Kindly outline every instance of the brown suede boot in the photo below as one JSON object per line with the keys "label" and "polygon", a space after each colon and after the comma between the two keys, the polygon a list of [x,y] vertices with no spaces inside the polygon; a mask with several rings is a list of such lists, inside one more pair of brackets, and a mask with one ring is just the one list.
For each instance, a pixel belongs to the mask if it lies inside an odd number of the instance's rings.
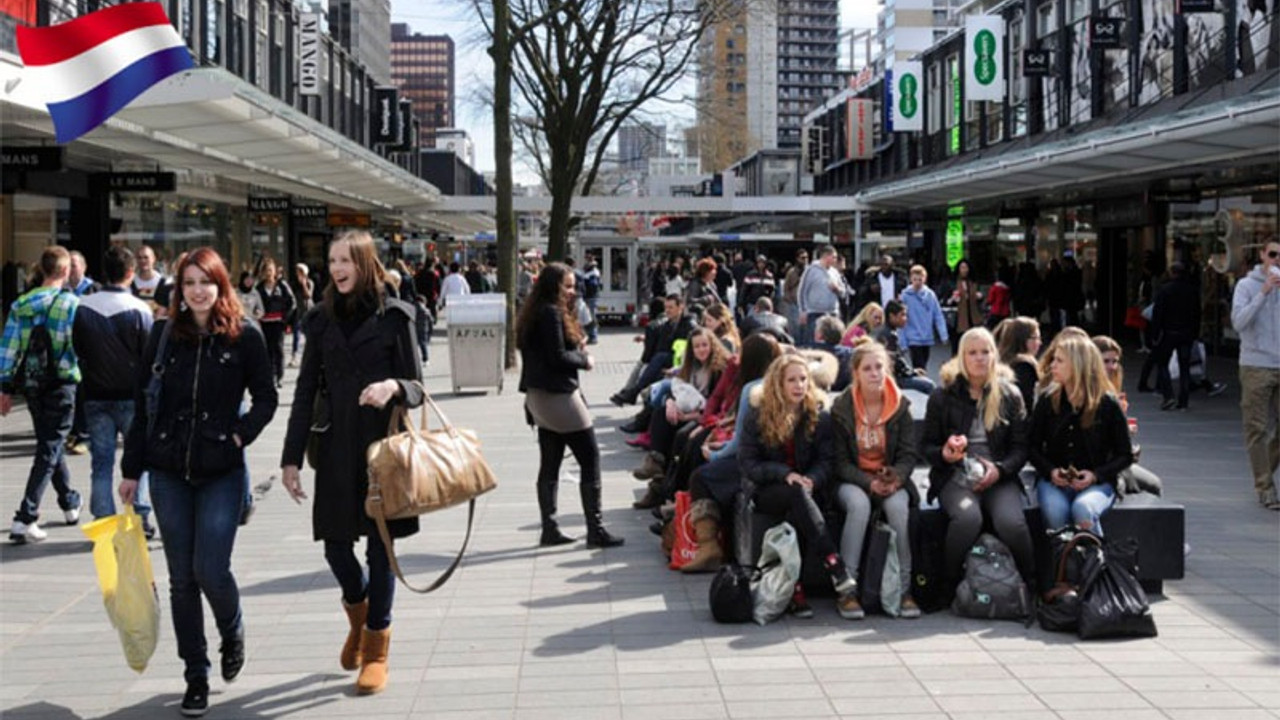
{"label": "brown suede boot", "polygon": [[685,573],[713,572],[718,569],[723,561],[724,554],[719,542],[719,509],[714,500],[704,499],[693,502],[690,510],[690,514],[698,547],[697,554],[680,569]]}
{"label": "brown suede boot", "polygon": [[388,679],[388,654],[390,638],[390,627],[382,630],[370,630],[366,628],[362,630],[361,643],[362,663],[356,686],[357,694],[362,695],[375,694],[384,690]]}
{"label": "brown suede boot", "polygon": [[342,603],[349,621],[349,630],[340,655],[340,663],[342,668],[349,671],[358,669],[361,665],[361,651],[360,642],[361,634],[366,622],[368,610],[368,599],[353,605],[347,604],[344,599]]}

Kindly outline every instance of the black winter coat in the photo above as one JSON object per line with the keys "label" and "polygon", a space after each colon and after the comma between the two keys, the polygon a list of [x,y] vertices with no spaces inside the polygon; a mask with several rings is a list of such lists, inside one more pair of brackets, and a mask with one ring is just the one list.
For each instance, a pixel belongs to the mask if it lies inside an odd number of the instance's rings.
{"label": "black winter coat", "polygon": [[263,322],[288,322],[295,310],[296,300],[292,290],[287,282],[277,281],[274,289],[269,292],[264,283],[256,284],[254,290],[261,296],[264,311]]}
{"label": "black winter coat", "polygon": [[[217,478],[244,466],[244,450],[236,445],[232,435],[237,435],[245,447],[252,443],[274,416],[278,401],[272,368],[263,334],[255,322],[245,319],[238,339],[232,344],[222,335],[202,336],[196,343],[182,342],[170,336],[164,358],[157,358],[159,340],[168,321],[157,321],[152,328],[138,376],[134,415],[126,437],[121,469],[123,477],[137,480],[145,469],[179,474],[193,483]],[[148,411],[145,392],[157,362],[164,368],[159,404],[152,432],[148,437]],[[240,416],[240,405],[247,389],[252,400],[248,413]]]}
{"label": "black winter coat", "polygon": [[[386,436],[392,411],[397,403],[413,407],[422,405],[421,366],[413,324],[414,307],[407,303],[387,296],[383,311],[368,316],[348,336],[323,303],[315,307],[302,321],[307,338],[291,408],[281,464],[301,467],[313,420],[313,406],[317,392],[325,391],[328,396],[331,425],[321,445],[321,457],[316,471],[313,501],[313,535],[315,540],[355,541],[359,536],[377,532],[375,523],[365,514],[364,503],[367,490],[367,446]],[[358,404],[359,395],[368,384],[394,378],[400,385],[400,395],[381,410]],[[418,531],[417,517],[387,521],[391,537],[405,537]]]}
{"label": "black winter coat", "polygon": [[[943,459],[941,450],[950,435],[967,435],[978,410],[977,403],[970,397],[967,380],[958,376],[951,385],[935,389],[929,398],[921,444],[924,459],[931,465],[928,499],[935,499],[951,478],[956,466]],[[1015,384],[1002,379],[1004,399],[1000,415],[1008,421],[987,432],[988,444],[992,458],[999,471],[999,482],[1020,483],[1019,475],[1028,458],[1029,446],[1029,423],[1021,393]]]}
{"label": "black winter coat", "polygon": [[566,338],[562,312],[559,307],[546,302],[537,311],[534,320],[529,327],[523,328],[523,337],[519,340],[522,363],[519,391],[524,393],[529,389],[537,389],[555,393],[572,393],[578,389],[578,371],[587,369],[587,356]]}
{"label": "black winter coat", "polygon": [[813,436],[807,435],[808,419],[804,414],[797,421],[794,436],[795,465],[787,463],[785,447],[766,446],[761,434],[758,420],[760,409],[752,405],[749,417],[744,418],[738,452],[739,464],[745,480],[756,486],[761,486],[784,482],[787,475],[793,471],[810,478],[814,483],[814,498],[823,497],[823,489],[830,478],[835,457],[830,415],[824,411],[820,412]]}
{"label": "black winter coat", "polygon": [[1105,394],[1102,399],[1091,427],[1084,428],[1079,414],[1064,398],[1060,401],[1058,410],[1054,410],[1052,396],[1046,395],[1040,398],[1036,405],[1030,422],[1029,443],[1030,460],[1041,477],[1048,477],[1052,470],[1074,464],[1077,469],[1093,471],[1101,483],[1115,485],[1117,475],[1133,463],[1132,443],[1125,414],[1118,400],[1112,394]]}

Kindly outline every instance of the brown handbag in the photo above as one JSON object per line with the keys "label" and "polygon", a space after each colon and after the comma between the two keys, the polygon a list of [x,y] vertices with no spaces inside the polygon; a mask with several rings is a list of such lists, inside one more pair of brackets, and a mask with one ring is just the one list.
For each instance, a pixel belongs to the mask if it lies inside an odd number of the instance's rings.
{"label": "brown handbag", "polygon": [[[389,423],[387,437],[370,444],[367,451],[368,483],[365,512],[375,522],[388,555],[389,563],[402,583],[414,592],[429,593],[441,587],[458,567],[469,543],[474,518],[475,498],[497,487],[494,473],[481,454],[479,442],[474,432],[454,427],[424,389],[424,403],[421,409],[421,428],[415,428],[408,410],[402,406],[394,408]],[[397,560],[386,521],[413,517],[464,503],[469,504],[466,534],[462,546],[450,567],[426,589],[415,588],[405,579]],[[428,429],[426,410],[428,404],[441,420],[441,428]]]}

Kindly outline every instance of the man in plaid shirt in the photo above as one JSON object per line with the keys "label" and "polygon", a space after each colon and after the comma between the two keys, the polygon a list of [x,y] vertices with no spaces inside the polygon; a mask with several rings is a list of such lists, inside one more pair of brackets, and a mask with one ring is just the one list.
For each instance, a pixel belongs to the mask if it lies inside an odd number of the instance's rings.
{"label": "man in plaid shirt", "polygon": [[[81,377],[72,341],[73,320],[80,301],[73,293],[62,290],[70,272],[70,255],[64,248],[52,245],[41,254],[36,286],[13,303],[0,342],[0,415],[7,415],[12,409],[12,393],[23,392],[38,443],[23,499],[14,517],[9,538],[15,543],[38,542],[48,536],[38,525],[39,507],[45,488],[53,482],[66,523],[73,526],[79,520],[81,497],[69,484],[69,473],[65,460],[65,442],[73,420],[76,390]],[[51,378],[40,370],[38,358],[27,358],[33,330],[38,325],[46,326],[51,342],[51,353],[57,364]],[[21,387],[15,386],[20,362],[28,369]]]}

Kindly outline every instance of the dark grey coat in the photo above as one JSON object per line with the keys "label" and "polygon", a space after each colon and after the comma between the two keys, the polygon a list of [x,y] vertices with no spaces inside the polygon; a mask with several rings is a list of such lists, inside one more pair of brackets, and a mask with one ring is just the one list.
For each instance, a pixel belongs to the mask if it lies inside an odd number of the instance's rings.
{"label": "dark grey coat", "polygon": [[[347,337],[322,304],[309,312],[302,323],[307,337],[287,430],[281,465],[301,466],[312,423],[314,397],[321,388],[322,372],[329,399],[331,426],[321,446],[321,459],[316,473],[313,497],[313,535],[316,540],[354,540],[377,529],[363,511],[367,485],[367,447],[386,436],[392,408],[399,402],[415,408],[423,403],[423,389],[412,381],[421,381],[421,363],[413,327],[414,306],[399,300],[387,298],[384,310],[369,317]],[[402,396],[380,410],[357,404],[360,393],[370,383],[390,378],[399,380]],[[388,521],[391,536],[405,537],[418,531],[418,518]]]}

